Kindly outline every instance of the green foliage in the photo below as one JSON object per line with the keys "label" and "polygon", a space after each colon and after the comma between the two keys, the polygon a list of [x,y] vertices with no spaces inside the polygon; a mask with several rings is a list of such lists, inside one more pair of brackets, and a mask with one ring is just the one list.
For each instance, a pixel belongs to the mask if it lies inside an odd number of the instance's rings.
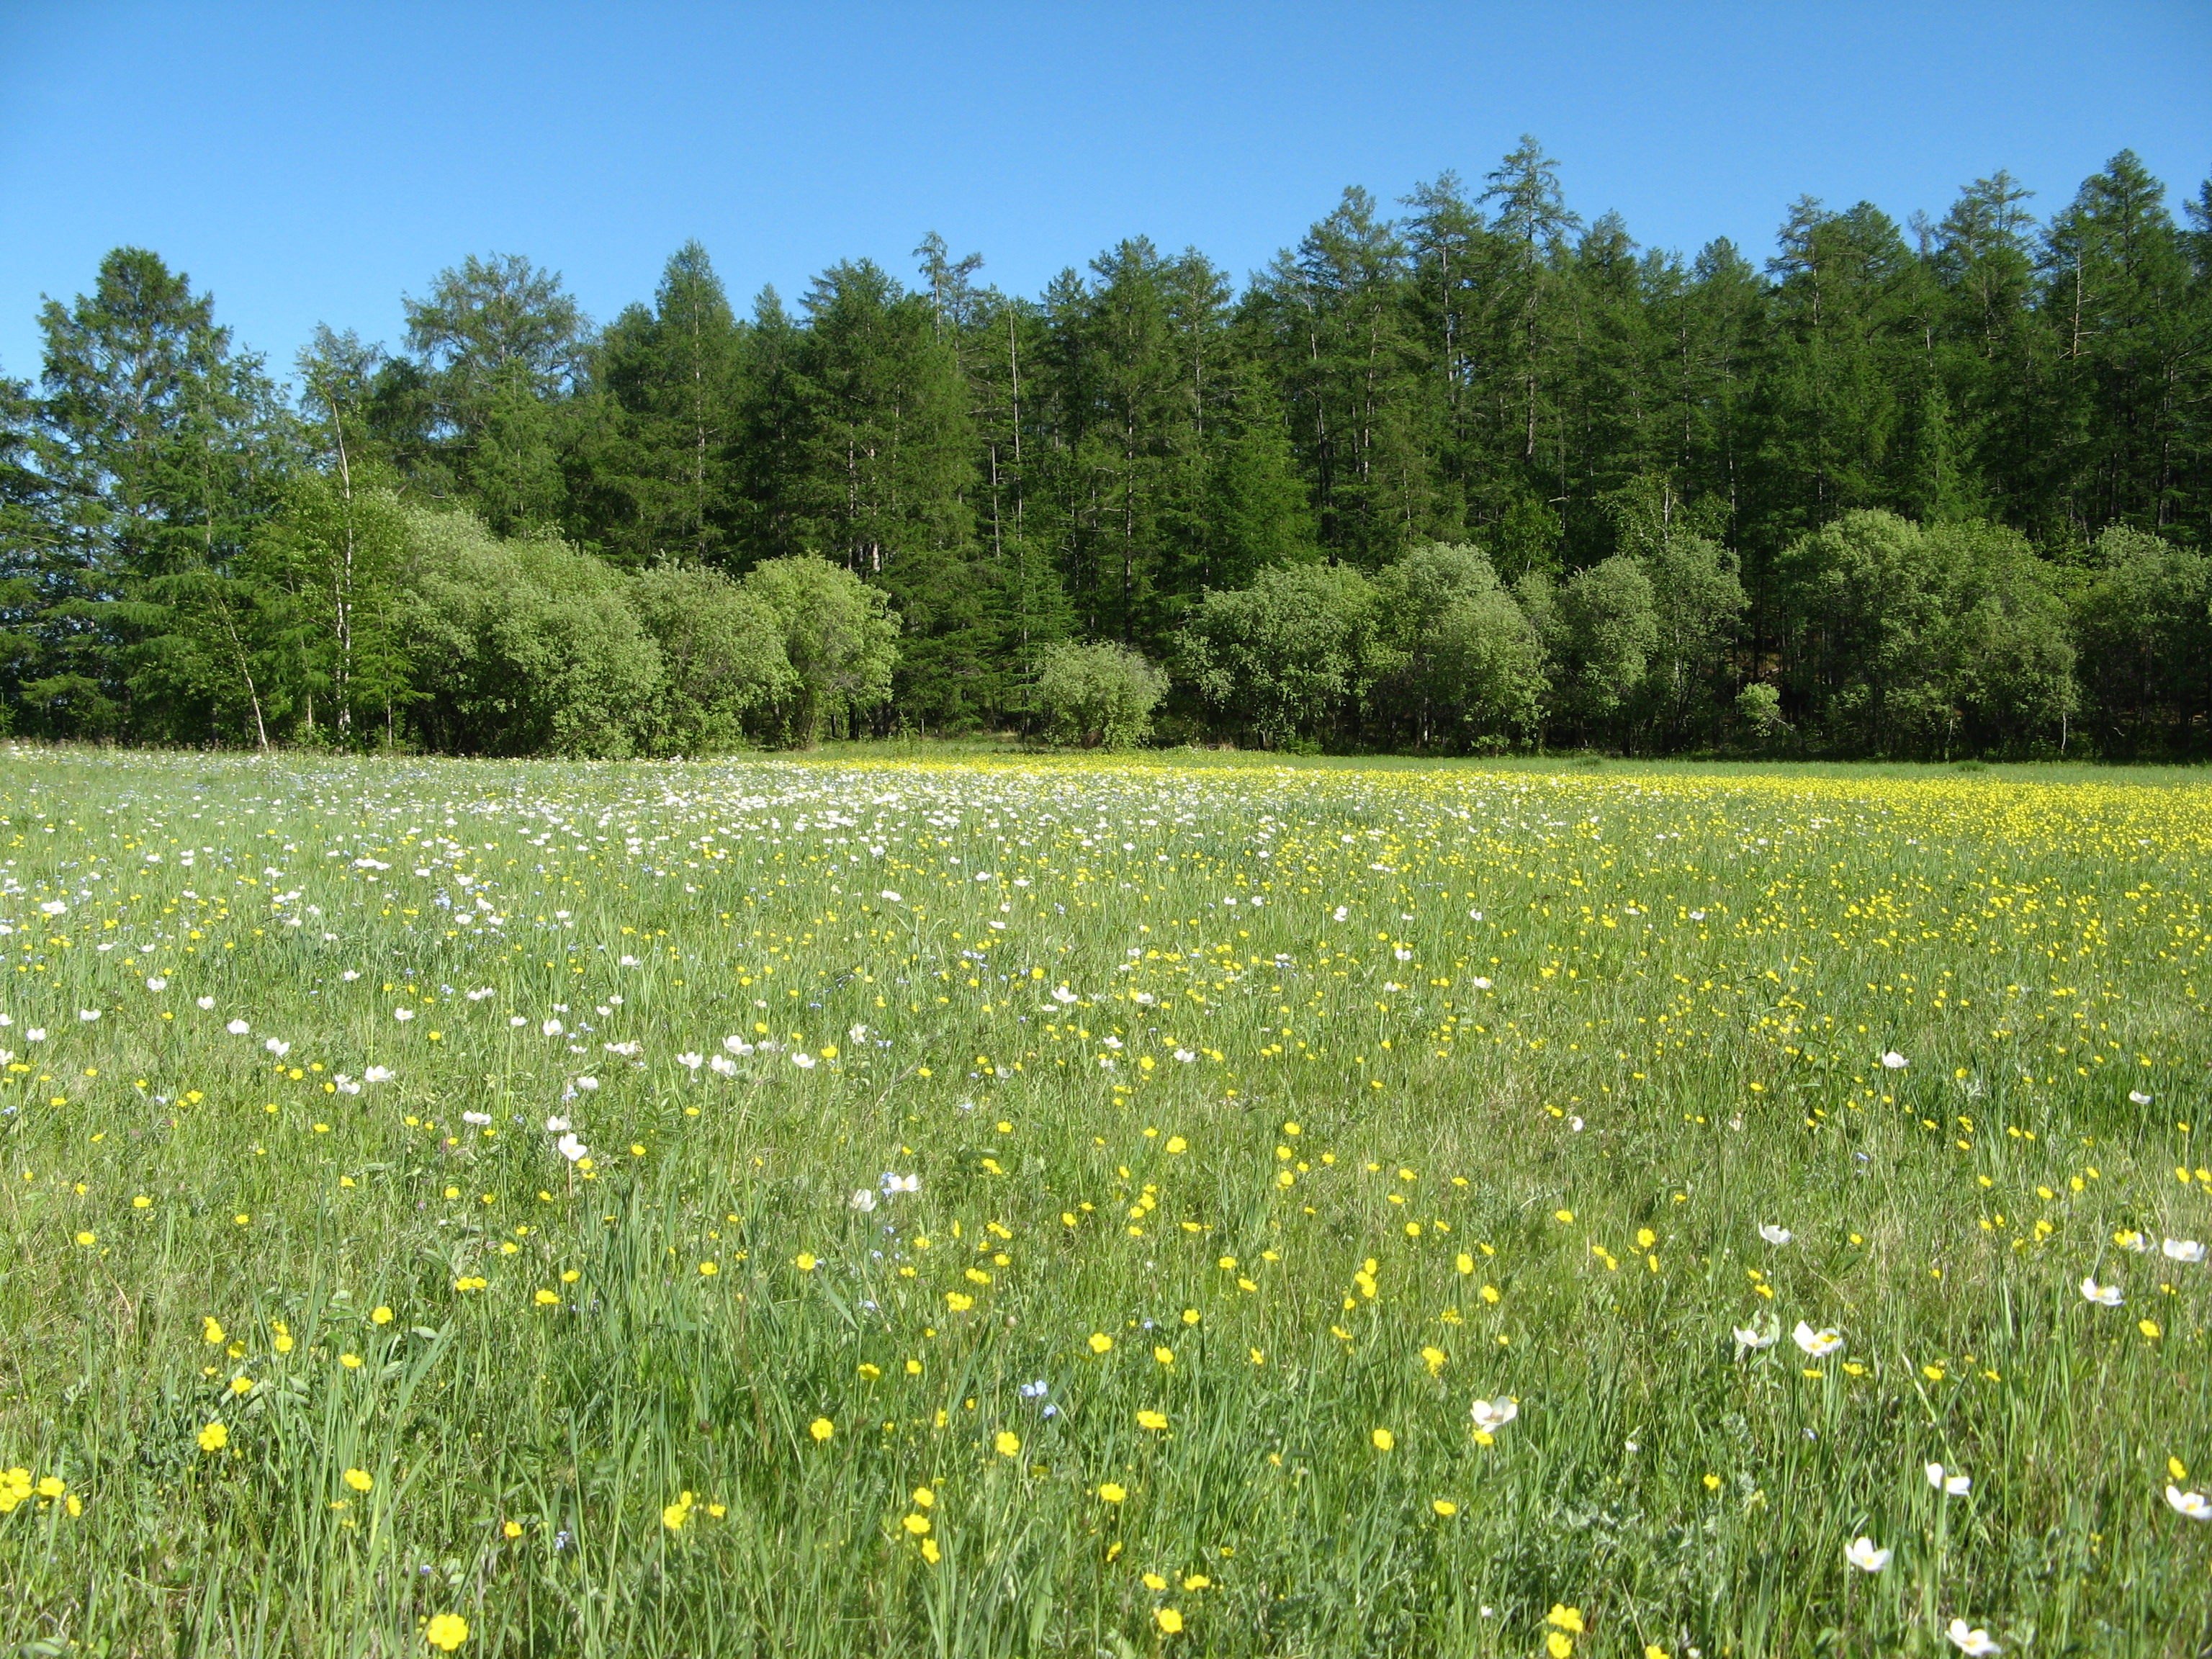
{"label": "green foliage", "polygon": [[663,673],[659,651],[641,623],[621,573],[551,536],[501,539],[471,514],[409,510],[404,627],[412,646],[421,702],[414,718],[431,746],[460,754],[618,757],[632,752],[639,711],[652,705]]}
{"label": "green foliage", "polygon": [[1524,579],[1531,615],[1538,617],[1556,665],[1555,693],[1561,713],[1586,739],[1600,735],[1644,681],[1661,637],[1652,582],[1641,562],[1617,554],[1574,574],[1552,592],[1540,575]]}
{"label": "green foliage", "polygon": [[2122,755],[2197,757],[2212,746],[2212,560],[2201,552],[2174,547],[2138,531],[2116,526],[2107,529],[2094,544],[2094,567],[2075,599],[2075,625],[2089,721],[2106,750]]}
{"label": "green foliage", "polygon": [[1371,679],[1376,644],[1376,597],[1372,583],[1348,566],[1294,565],[1265,572],[1247,589],[1207,592],[1192,609],[1182,634],[1184,669],[1208,704],[1243,723],[1269,748],[1325,739],[1364,698]]}
{"label": "green foliage", "polygon": [[696,756],[735,747],[744,739],[744,716],[795,690],[797,680],[787,653],[784,620],[756,590],[712,570],[664,565],[641,572],[632,580],[630,595],[644,632],[657,647],[660,673],[651,699],[635,715],[638,746],[643,754]]}
{"label": "green foliage", "polygon": [[1413,550],[1377,574],[1374,585],[1379,629],[1377,708],[1370,710],[1370,731],[1378,721],[1424,749],[1436,744],[1461,749],[1494,750],[1531,737],[1537,729],[1548,681],[1543,643],[1482,552],[1472,547],[1437,544]]}
{"label": "green foliage", "polygon": [[1112,642],[1087,645],[1060,641],[1040,653],[1036,695],[1054,741],[1112,750],[1133,748],[1150,736],[1152,711],[1168,689],[1167,674],[1139,653]]}
{"label": "green foliage", "polygon": [[744,591],[766,608],[781,637],[790,676],[779,683],[769,710],[769,723],[780,739],[802,748],[812,747],[823,734],[847,735],[856,718],[888,701],[900,655],[900,621],[884,591],[865,585],[853,573],[812,556],[765,561],[744,579]]}

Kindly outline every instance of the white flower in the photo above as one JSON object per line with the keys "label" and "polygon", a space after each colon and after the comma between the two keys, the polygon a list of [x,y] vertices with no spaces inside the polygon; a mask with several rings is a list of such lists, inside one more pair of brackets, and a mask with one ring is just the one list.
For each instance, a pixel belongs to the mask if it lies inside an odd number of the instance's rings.
{"label": "white flower", "polygon": [[1905,1056],[1893,1049],[1884,1053],[1881,1057],[1881,1064],[1885,1069],[1898,1070],[1905,1069],[1909,1063]]}
{"label": "white flower", "polygon": [[880,891],[880,897],[888,902],[897,903],[902,902],[902,896],[894,890],[885,889]]}
{"label": "white flower", "polygon": [[1758,1230],[1760,1237],[1770,1244],[1777,1246],[1786,1245],[1791,1242],[1793,1235],[1786,1229],[1774,1224],[1761,1224]]}
{"label": "white flower", "polygon": [[1892,1558],[1892,1550],[1876,1547],[1868,1537],[1861,1536],[1847,1546],[1845,1553],[1847,1562],[1869,1574],[1881,1572]]}
{"label": "white flower", "polygon": [[877,1206],[877,1195],[872,1189],[861,1188],[854,1190],[848,1200],[848,1207],[860,1212],[872,1212]]}
{"label": "white flower", "polygon": [[2161,1244],[2161,1251],[2167,1258],[2179,1262],[2191,1264],[2203,1263],[2206,1259],[2207,1252],[2206,1247],[2201,1241],[2166,1239]]}
{"label": "white flower", "polygon": [[868,1026],[860,1024],[856,1024],[848,1028],[848,1039],[855,1044],[866,1041],[868,1034]]}
{"label": "white flower", "polygon": [[478,1127],[489,1126],[493,1121],[490,1115],[471,1110],[462,1113],[463,1121],[469,1124]]}
{"label": "white flower", "polygon": [[2170,1483],[2165,1489],[2166,1500],[2179,1514],[2189,1519],[2198,1521],[2212,1520],[2212,1501],[2203,1494],[2193,1490],[2184,1492]]}
{"label": "white flower", "polygon": [[556,1149],[563,1158],[572,1163],[579,1162],[588,1155],[590,1149],[572,1133],[562,1134],[556,1143]]}
{"label": "white flower", "polygon": [[1063,984],[1054,990],[1051,994],[1054,1000],[1064,1005],[1072,1004],[1078,1000],[1077,994],[1073,993],[1066,985]]}
{"label": "white flower", "polygon": [[245,1020],[241,1018],[231,1020],[225,1028],[228,1033],[234,1036],[242,1036],[248,1035],[250,1031],[250,1024]]}
{"label": "white flower", "polygon": [[465,994],[467,1000],[473,1002],[483,1000],[495,994],[494,988],[487,986],[469,990]]}
{"label": "white flower", "polygon": [[578,1090],[588,1092],[594,1091],[599,1086],[596,1076],[579,1076],[574,1079],[574,1085]]}
{"label": "white flower", "polygon": [[1984,1628],[1970,1628],[1963,1618],[1954,1617],[1945,1632],[1953,1644],[1970,1659],[1978,1659],[2002,1652],[2000,1646]]}
{"label": "white flower", "polygon": [[1110,1050],[1119,1050],[1124,1046],[1120,1038],[1110,1036],[1101,1038],[1102,1045]]}
{"label": "white flower", "polygon": [[1820,1358],[1833,1352],[1844,1346],[1844,1340],[1834,1328],[1825,1328],[1816,1331],[1806,1322],[1800,1320],[1792,1334],[1794,1341],[1808,1357]]}
{"label": "white flower", "polygon": [[204,1011],[212,1010],[215,1006],[215,999],[211,996],[202,996],[195,1000],[197,1006]]}
{"label": "white flower", "polygon": [[917,1172],[902,1176],[887,1171],[880,1178],[881,1190],[887,1194],[919,1192],[920,1179]]}
{"label": "white flower", "polygon": [[415,1016],[414,1011],[408,1008],[399,1007],[393,1010],[393,1017],[396,1021],[402,1023],[410,1022]]}
{"label": "white flower", "polygon": [[816,1056],[802,1049],[794,1051],[790,1056],[793,1064],[802,1069],[811,1069],[817,1065]]}
{"label": "white flower", "polygon": [[738,1068],[735,1060],[723,1055],[717,1055],[711,1058],[708,1063],[712,1070],[726,1078],[735,1075]]}
{"label": "white flower", "polygon": [[569,1120],[565,1117],[556,1115],[548,1117],[544,1126],[547,1132],[556,1135],[567,1133],[572,1127]]}
{"label": "white flower", "polygon": [[639,959],[633,955],[625,954],[618,957],[618,965],[623,967],[635,967],[640,965]]}
{"label": "white flower", "polygon": [[1924,1467],[1923,1472],[1931,1487],[1951,1496],[1964,1496],[1971,1490],[1972,1478],[1954,1471],[1947,1471],[1942,1464],[1931,1462]]}
{"label": "white flower", "polygon": [[2136,1231],[2123,1229],[2115,1232],[2113,1241],[2118,1246],[2136,1254],[2147,1254],[2150,1248],[2148,1241],[2143,1234]]}
{"label": "white flower", "polygon": [[341,979],[348,983],[356,981],[362,976],[360,971],[349,969],[342,973]]}
{"label": "white flower", "polygon": [[43,914],[52,916],[58,915],[66,913],[70,906],[64,900],[56,899],[43,902],[40,907]]}
{"label": "white flower", "polygon": [[641,1050],[641,1045],[637,1042],[634,1040],[620,1042],[611,1042],[603,1044],[603,1049],[606,1052],[629,1057],[636,1055]]}
{"label": "white flower", "polygon": [[34,1042],[44,1041],[47,1034],[44,1028],[27,1028],[24,1034],[27,1042]]}
{"label": "white flower", "polygon": [[1472,1402],[1471,1417],[1477,1429],[1486,1433],[1493,1433],[1516,1419],[1518,1413],[1517,1403],[1510,1398],[1501,1398],[1494,1401],[1477,1399]]}
{"label": "white flower", "polygon": [[1413,954],[1412,950],[1403,947],[1394,947],[1394,956],[1396,960],[1405,962],[1412,960]]}
{"label": "white flower", "polygon": [[550,1037],[562,1035],[564,1028],[561,1021],[555,1018],[548,1018],[542,1023],[541,1030],[543,1035]]}
{"label": "white flower", "polygon": [[2139,1091],[2130,1091],[2128,1097],[2130,1102],[2139,1106],[2147,1106],[2152,1103],[2154,1097],[2152,1094]]}
{"label": "white flower", "polygon": [[1706,918],[1707,913],[1702,909],[1694,909],[1688,913],[1691,921],[1703,922]]}
{"label": "white flower", "polygon": [[1478,976],[1471,980],[1470,983],[1474,988],[1480,990],[1492,989],[1492,982],[1489,978]]}
{"label": "white flower", "polygon": [[695,1073],[703,1062],[703,1055],[696,1052],[687,1051],[678,1054],[676,1057],[678,1063],[685,1066],[689,1070]]}
{"label": "white flower", "polygon": [[526,1016],[517,1015],[510,1017],[509,1023],[511,1028],[520,1028],[527,1024]]}
{"label": "white flower", "polygon": [[1197,1057],[1195,1054],[1185,1048],[1178,1048],[1174,1052],[1172,1056],[1176,1060],[1184,1063],[1193,1063]]}
{"label": "white flower", "polygon": [[392,1080],[396,1074],[392,1069],[380,1065],[373,1065],[366,1067],[363,1075],[365,1082],[378,1083]]}
{"label": "white flower", "polygon": [[1340,923],[1346,920],[1348,914],[1348,907],[1339,905],[1332,913],[1332,920]]}
{"label": "white flower", "polygon": [[733,1035],[724,1038],[723,1046],[727,1053],[736,1055],[748,1055],[753,1052],[753,1046],[739,1036]]}
{"label": "white flower", "polygon": [[1156,999],[1153,994],[1143,991],[1132,993],[1132,1000],[1141,1006],[1150,1006],[1155,1003]]}
{"label": "white flower", "polygon": [[280,1059],[288,1054],[291,1045],[289,1042],[272,1037],[265,1041],[264,1046],[265,1050]]}
{"label": "white flower", "polygon": [[333,1079],[334,1086],[337,1092],[357,1096],[361,1092],[362,1085],[358,1080],[344,1074],[336,1074]]}
{"label": "white flower", "polygon": [[1733,1334],[1739,1348],[1757,1351],[1771,1347],[1778,1340],[1780,1333],[1778,1321],[1771,1322],[1763,1334],[1755,1328],[1748,1327],[1734,1328]]}
{"label": "white flower", "polygon": [[79,1013],[80,1021],[88,1023],[96,1021],[100,1018],[100,1011],[97,1009],[80,1009]]}
{"label": "white flower", "polygon": [[2087,1301],[2106,1307],[2117,1307],[2122,1305],[2124,1298],[2121,1288],[2116,1285],[2099,1285],[2092,1277],[2085,1277],[2080,1286],[2081,1293]]}
{"label": "white flower", "polygon": [[149,976],[145,981],[146,987],[149,992],[159,992],[167,988],[167,981],[166,978],[159,976]]}

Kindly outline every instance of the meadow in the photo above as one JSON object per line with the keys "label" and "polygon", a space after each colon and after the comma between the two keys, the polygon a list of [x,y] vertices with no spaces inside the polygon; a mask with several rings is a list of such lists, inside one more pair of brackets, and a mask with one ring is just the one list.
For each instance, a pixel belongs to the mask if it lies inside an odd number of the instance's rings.
{"label": "meadow", "polygon": [[1335,1655],[2200,1654],[2212,1650],[2212,1174],[2205,1167],[2212,787],[2183,775],[1277,764],[1000,757],[553,764],[135,754],[18,747],[0,772],[0,1652],[229,1655]]}

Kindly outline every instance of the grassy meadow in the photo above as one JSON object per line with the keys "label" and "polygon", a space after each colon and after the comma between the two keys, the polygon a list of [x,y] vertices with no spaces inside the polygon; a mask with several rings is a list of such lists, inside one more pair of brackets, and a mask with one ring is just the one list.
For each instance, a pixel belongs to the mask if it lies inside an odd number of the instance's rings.
{"label": "grassy meadow", "polygon": [[1372,765],[870,755],[632,765],[231,757],[14,748],[0,774],[0,1653],[30,1655],[1334,1655],[2200,1654],[2212,1650],[2212,1161],[2199,1126],[2212,1073],[2212,787],[2179,774]]}

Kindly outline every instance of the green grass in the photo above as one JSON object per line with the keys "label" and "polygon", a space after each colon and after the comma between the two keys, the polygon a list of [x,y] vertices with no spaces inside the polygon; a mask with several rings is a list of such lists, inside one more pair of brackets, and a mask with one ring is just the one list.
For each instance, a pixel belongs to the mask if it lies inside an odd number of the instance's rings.
{"label": "green grass", "polygon": [[[2160,1241],[2212,1239],[2203,1112],[2212,790],[2187,775],[2094,770],[1295,763],[1246,756],[884,757],[622,766],[279,759],[18,750],[0,787],[7,1079],[0,1086],[0,1467],[23,1470],[0,1522],[0,1632],[17,1653],[414,1655],[453,1613],[466,1654],[1539,1654],[1943,1653],[1956,1616],[2018,1653],[2200,1654],[2212,1643],[2212,1532],[2165,1499],[2212,1478],[2206,1265],[2168,1258]],[[1516,1400],[1519,1417],[1480,1443],[1474,1401]],[[1863,1533],[1895,1556],[1869,1576],[1843,1555]],[[1801,1318],[1845,1345],[1814,1358],[1788,1334]],[[559,1115],[591,1150],[571,1164],[544,1124]],[[1930,1488],[1928,1462],[1972,1475],[1963,1497]],[[853,1206],[888,1171],[920,1187]]]}

